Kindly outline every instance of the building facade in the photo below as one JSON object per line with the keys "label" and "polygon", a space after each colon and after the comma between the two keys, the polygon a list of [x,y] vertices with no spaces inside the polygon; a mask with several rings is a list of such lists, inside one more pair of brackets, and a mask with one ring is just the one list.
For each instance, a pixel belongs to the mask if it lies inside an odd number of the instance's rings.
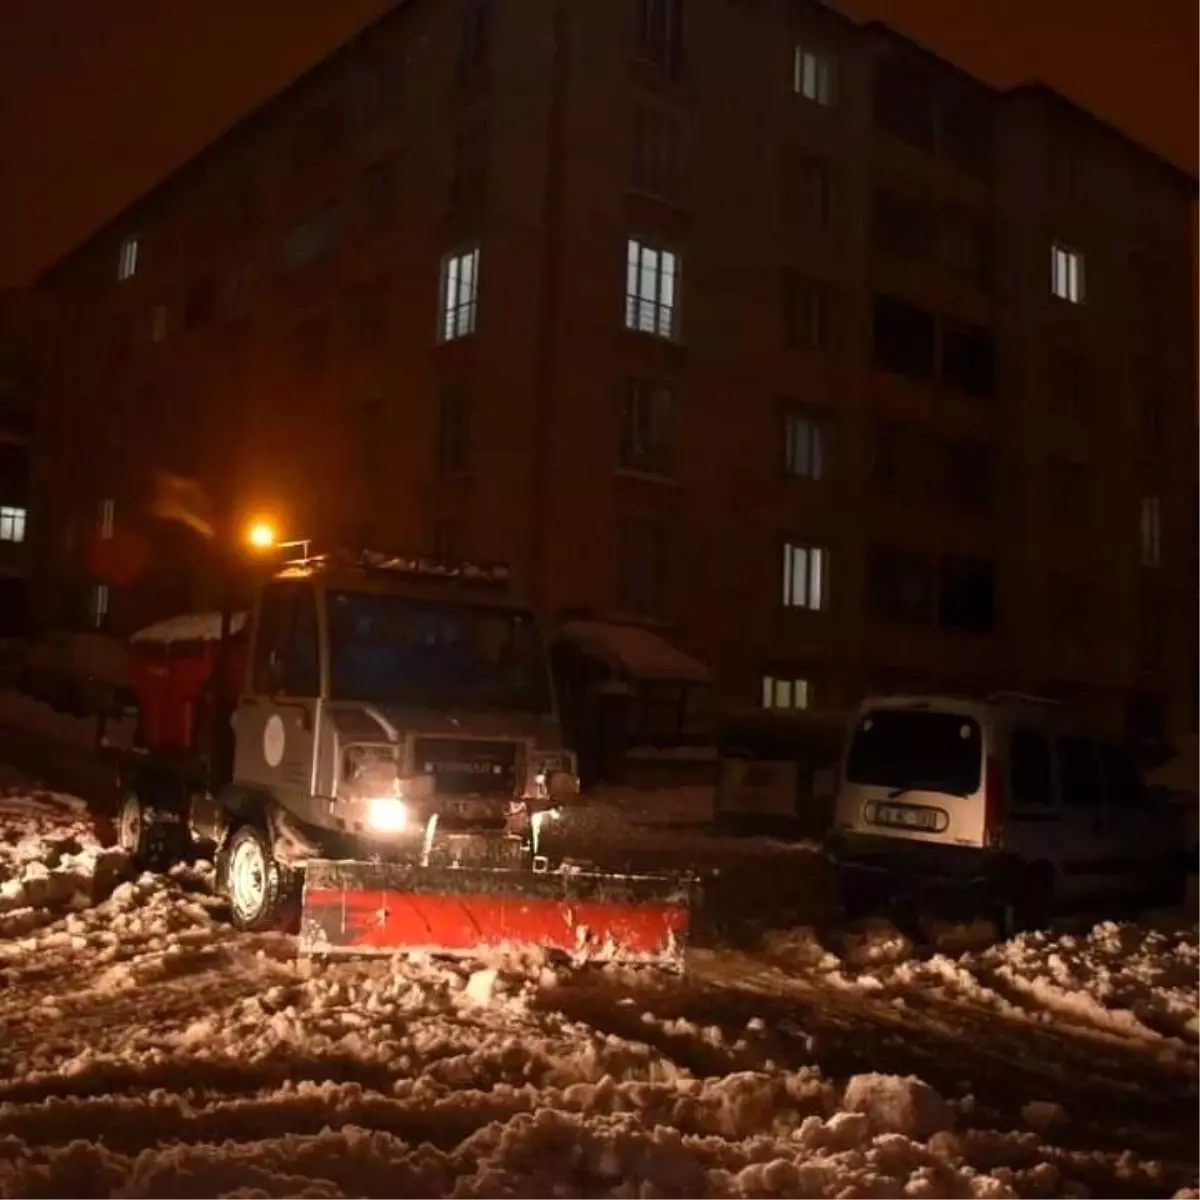
{"label": "building facade", "polygon": [[29,523],[32,482],[32,443],[35,417],[43,398],[45,364],[44,339],[50,327],[46,298],[29,289],[0,289],[0,639],[21,636],[28,631],[30,582]]}
{"label": "building facade", "polygon": [[803,0],[465,0],[409,0],[246,120],[51,270],[41,282],[62,311],[37,470],[37,551],[43,618],[129,626],[205,600],[212,546],[191,529],[149,517],[158,471],[200,482],[224,531],[263,511],[294,536],[334,536],[508,561],[527,596],[549,619],[571,610],[652,627],[709,664],[723,704],[843,707],[868,688],[1044,689],[1085,699],[1113,721],[1188,723],[1195,685],[1196,390],[1190,241],[1195,182],[1044,87],[996,92],[893,32]]}

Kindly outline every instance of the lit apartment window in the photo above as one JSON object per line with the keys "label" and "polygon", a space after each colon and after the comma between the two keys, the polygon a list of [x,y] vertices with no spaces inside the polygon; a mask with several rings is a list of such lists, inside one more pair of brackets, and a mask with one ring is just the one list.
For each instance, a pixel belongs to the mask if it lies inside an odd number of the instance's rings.
{"label": "lit apartment window", "polygon": [[670,340],[677,339],[679,331],[679,285],[680,267],[679,256],[671,251],[650,246],[630,238],[627,245],[627,273],[625,319],[626,328]]}
{"label": "lit apartment window", "polygon": [[25,540],[27,509],[20,507],[2,506],[0,510],[0,541],[19,543]]}
{"label": "lit apartment window", "polygon": [[472,334],[476,327],[479,263],[479,248],[472,249],[444,256],[442,260],[439,295],[439,340],[444,342],[453,340]]}
{"label": "lit apartment window", "polygon": [[762,679],[762,704],[764,708],[800,710],[807,709],[810,704],[810,684],[808,680],[800,678],[782,678],[771,675],[764,675]]}
{"label": "lit apartment window", "polygon": [[835,57],[827,52],[815,48],[798,45],[794,48],[793,65],[793,92],[823,107],[833,106],[836,102],[837,65]]}
{"label": "lit apartment window", "polygon": [[809,414],[789,412],[784,417],[784,462],[785,472],[788,477],[816,480],[823,479],[825,472],[825,432],[824,423],[819,417]]}
{"label": "lit apartment window", "polygon": [[783,548],[783,569],[782,600],[785,607],[820,611],[826,607],[826,565],[827,551],[823,548],[787,542]]}
{"label": "lit apartment window", "polygon": [[109,603],[109,589],[108,585],[100,583],[92,586],[90,599],[89,610],[91,621],[94,627],[99,628],[103,626],[108,613]]}
{"label": "lit apartment window", "polygon": [[1056,242],[1052,247],[1051,262],[1051,281],[1052,291],[1055,296],[1071,303],[1078,304],[1083,303],[1084,285],[1084,265],[1082,253]]}
{"label": "lit apartment window", "polygon": [[169,318],[168,309],[165,304],[158,304],[153,307],[151,318],[151,341],[155,344],[161,344],[166,341],[168,334],[168,326]]}
{"label": "lit apartment window", "polygon": [[[1161,528],[1161,505],[1158,496],[1151,496],[1142,498],[1140,514],[1140,527],[1141,561],[1143,566],[1154,568],[1160,567],[1162,561]],[[3,512],[8,510],[0,510],[0,521]],[[2,536],[2,526],[0,526],[0,536]]]}
{"label": "lit apartment window", "polygon": [[129,236],[123,240],[120,247],[118,263],[118,281],[123,281],[135,277],[138,267],[139,243],[137,236]]}
{"label": "lit apartment window", "polygon": [[102,540],[112,539],[114,533],[115,503],[112,498],[101,499],[98,507],[97,530],[98,537]]}

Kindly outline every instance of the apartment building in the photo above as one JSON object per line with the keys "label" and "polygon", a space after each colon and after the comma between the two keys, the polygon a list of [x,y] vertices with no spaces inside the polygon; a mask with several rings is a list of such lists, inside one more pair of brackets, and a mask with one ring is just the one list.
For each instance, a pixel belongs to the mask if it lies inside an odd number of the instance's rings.
{"label": "apartment building", "polygon": [[157,470],[200,481],[227,531],[251,513],[270,512],[295,536],[336,536],[503,560],[548,619],[584,609],[597,620],[639,624],[707,665],[723,705],[843,707],[869,687],[1040,688],[1086,700],[1113,722],[1194,722],[1196,397],[1190,244],[1196,182],[1052,91],[1036,85],[998,93],[882,25],[861,25],[809,0],[409,0],[228,133],[48,272],[42,282],[62,311],[38,461],[36,499],[41,616],[124,627],[206,599],[213,550],[191,530],[147,513]]}
{"label": "apartment building", "polygon": [[44,355],[43,339],[49,326],[45,298],[27,289],[0,289],[0,638],[16,637],[26,632],[29,604],[29,515],[31,484],[31,442],[43,381]]}

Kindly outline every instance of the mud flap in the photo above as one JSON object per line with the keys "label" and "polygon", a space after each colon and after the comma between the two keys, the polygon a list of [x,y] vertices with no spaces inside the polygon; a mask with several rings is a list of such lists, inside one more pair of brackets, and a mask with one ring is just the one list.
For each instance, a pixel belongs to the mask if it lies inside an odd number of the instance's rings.
{"label": "mud flap", "polygon": [[562,953],[577,961],[640,962],[681,969],[696,888],[692,878],[551,872],[496,868],[444,868],[315,859],[306,866],[300,938],[300,952],[315,955],[414,952],[468,956],[503,950],[526,951],[533,949]]}

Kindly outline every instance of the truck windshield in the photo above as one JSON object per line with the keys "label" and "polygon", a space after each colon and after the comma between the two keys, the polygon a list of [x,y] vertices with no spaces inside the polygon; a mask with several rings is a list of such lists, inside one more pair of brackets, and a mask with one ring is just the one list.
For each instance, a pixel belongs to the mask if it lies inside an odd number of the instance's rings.
{"label": "truck windshield", "polygon": [[870,710],[859,718],[851,741],[846,764],[846,781],[852,783],[890,788],[937,791],[952,795],[970,795],[978,789],[982,774],[980,726],[973,718],[947,712],[882,708]]}
{"label": "truck windshield", "polygon": [[463,602],[432,601],[383,593],[329,591],[331,697],[395,706],[498,709],[549,712],[552,706],[543,642],[530,612]]}

